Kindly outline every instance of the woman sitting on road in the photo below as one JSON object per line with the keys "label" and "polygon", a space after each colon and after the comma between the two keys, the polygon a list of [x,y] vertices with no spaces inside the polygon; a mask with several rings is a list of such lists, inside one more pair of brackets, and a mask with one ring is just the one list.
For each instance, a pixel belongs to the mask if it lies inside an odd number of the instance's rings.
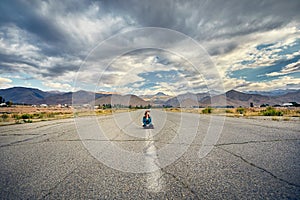
{"label": "woman sitting on road", "polygon": [[143,119],[143,127],[147,126],[148,125],[152,125],[152,123],[150,115],[150,111],[145,111],[145,113]]}

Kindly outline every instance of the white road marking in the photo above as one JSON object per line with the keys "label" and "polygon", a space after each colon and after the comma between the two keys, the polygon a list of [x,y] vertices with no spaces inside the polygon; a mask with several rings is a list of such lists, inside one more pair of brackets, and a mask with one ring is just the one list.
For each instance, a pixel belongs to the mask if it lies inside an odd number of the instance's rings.
{"label": "white road marking", "polygon": [[147,136],[148,140],[146,143],[146,147],[145,151],[146,155],[146,161],[148,170],[154,172],[149,173],[147,179],[147,187],[149,191],[154,192],[159,192],[163,190],[164,180],[162,176],[163,174],[159,167],[159,161],[157,155],[157,150],[152,139],[151,130],[147,130]]}

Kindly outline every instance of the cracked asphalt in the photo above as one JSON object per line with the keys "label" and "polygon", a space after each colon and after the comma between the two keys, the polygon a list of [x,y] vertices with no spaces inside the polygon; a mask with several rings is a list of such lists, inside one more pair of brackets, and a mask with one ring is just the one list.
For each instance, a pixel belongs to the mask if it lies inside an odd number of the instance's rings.
{"label": "cracked asphalt", "polygon": [[[217,143],[209,154],[205,158],[199,159],[199,150],[209,127],[211,116],[186,113],[169,113],[157,110],[151,110],[155,129],[150,131],[140,128],[143,110],[125,114],[120,113],[109,116],[96,117],[96,121],[105,134],[105,138],[98,137],[92,126],[93,121],[91,117],[82,118],[83,125],[71,119],[5,126],[0,126],[0,199],[169,199],[300,199],[300,119],[295,119],[288,121],[274,121],[267,119],[226,118],[223,130]],[[130,152],[146,154],[146,162],[140,161],[150,172],[136,173],[117,170],[102,162],[97,156],[93,155],[87,145],[91,145],[100,157],[105,154],[103,146],[107,145],[108,141],[120,148]],[[186,125],[186,135],[189,136],[190,120],[198,118],[199,124],[196,130],[196,135],[191,144],[187,140],[173,141],[180,127]],[[177,148],[186,150],[181,156],[166,166],[160,167],[166,160],[171,159],[175,151],[170,151],[168,155],[160,156],[159,151],[167,145],[173,145]],[[112,153],[105,159],[111,159],[120,166],[125,166],[120,156]],[[86,131],[86,136],[76,132],[81,129]],[[182,126],[183,116],[186,120]],[[93,133],[95,137],[88,135]]]}

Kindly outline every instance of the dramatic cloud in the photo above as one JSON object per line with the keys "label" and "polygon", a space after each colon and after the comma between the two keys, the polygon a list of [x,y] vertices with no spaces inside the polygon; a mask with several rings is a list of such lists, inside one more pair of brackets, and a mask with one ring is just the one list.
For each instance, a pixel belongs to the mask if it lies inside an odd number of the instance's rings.
{"label": "dramatic cloud", "polygon": [[0,77],[0,86],[1,88],[5,88],[11,86],[10,83],[13,81],[11,79],[5,78]]}
{"label": "dramatic cloud", "polygon": [[[0,5],[0,71],[1,77],[0,88],[25,84],[48,90],[53,89],[70,90],[76,79],[84,89],[95,90],[94,84],[100,90],[142,93],[151,93],[162,91],[168,93],[189,91],[202,92],[219,85],[215,71],[219,73],[224,82],[225,89],[253,90],[266,90],[280,88],[297,88],[300,75],[299,68],[300,50],[300,0],[281,1],[265,0],[244,1],[232,0],[227,1],[213,0],[201,0],[181,1],[177,0],[159,1],[140,1],[136,0],[124,1],[119,0],[109,1],[30,1],[4,0]],[[116,34],[144,27],[157,27],[171,29],[187,35],[199,43],[208,53],[215,64],[215,68],[205,64],[208,60],[203,61],[194,51],[187,46],[185,40],[178,40],[167,35],[162,35],[154,40],[153,33],[138,34],[134,37],[117,40],[108,47],[108,51],[98,51],[97,46],[101,42]],[[157,49],[152,45],[157,42],[166,46],[169,50]],[[129,50],[139,44],[143,44],[151,49],[143,49]],[[190,64],[199,62],[203,64],[199,72]],[[127,47],[130,52],[121,52],[122,47]],[[83,69],[78,77],[77,73],[79,69]],[[193,58],[187,61],[185,57]],[[121,53],[116,57],[116,52]]]}
{"label": "dramatic cloud", "polygon": [[64,90],[70,90],[72,89],[71,85],[67,84],[56,83],[50,82],[44,82],[43,85],[44,85],[51,88],[55,89]]}

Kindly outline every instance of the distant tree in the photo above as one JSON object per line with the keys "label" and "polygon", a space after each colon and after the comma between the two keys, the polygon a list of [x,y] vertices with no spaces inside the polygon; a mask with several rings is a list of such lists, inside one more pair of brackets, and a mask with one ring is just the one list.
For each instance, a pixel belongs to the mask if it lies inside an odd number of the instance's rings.
{"label": "distant tree", "polygon": [[254,105],[252,101],[250,104],[250,107],[254,107]]}
{"label": "distant tree", "polygon": [[10,107],[13,105],[13,102],[11,101],[7,101],[6,104],[9,108]]}
{"label": "distant tree", "polygon": [[260,107],[268,107],[270,105],[268,104],[264,104],[260,105]]}
{"label": "distant tree", "polygon": [[132,109],[132,105],[128,105],[130,106],[127,108]]}
{"label": "distant tree", "polygon": [[1,96],[0,97],[0,103],[5,103],[5,99]]}
{"label": "distant tree", "polygon": [[147,109],[150,109],[151,107],[150,103],[149,105],[148,103]]}

